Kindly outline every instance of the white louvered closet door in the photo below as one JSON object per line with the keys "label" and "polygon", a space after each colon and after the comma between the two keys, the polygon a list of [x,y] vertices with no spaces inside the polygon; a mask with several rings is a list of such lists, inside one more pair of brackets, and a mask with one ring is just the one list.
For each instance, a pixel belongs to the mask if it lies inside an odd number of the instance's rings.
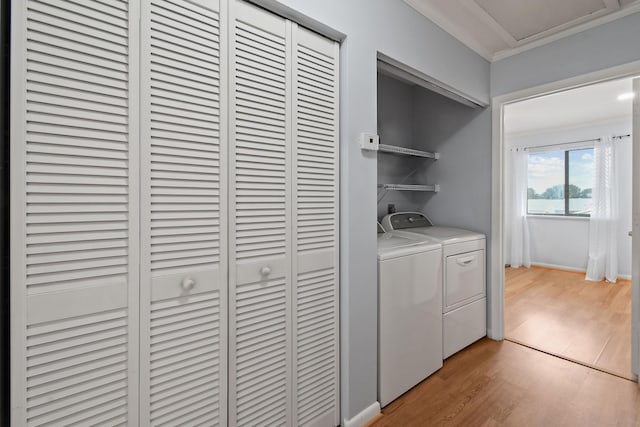
{"label": "white louvered closet door", "polygon": [[219,0],[150,0],[142,5],[142,96],[141,100],[142,130],[142,249],[140,384],[141,424],[158,426],[199,425],[226,425],[227,361],[227,302],[226,171],[224,161],[226,154],[224,100],[221,96],[225,83],[223,61],[225,50],[221,35],[226,32],[221,25]]}
{"label": "white louvered closet door", "polygon": [[136,2],[84,0],[80,2],[23,0],[12,2],[11,183],[12,262],[11,273],[11,360],[12,424],[18,426],[98,425],[135,425],[138,421],[137,339],[138,321],[138,123],[136,104],[138,41],[137,29],[138,9]]}
{"label": "white louvered closet door", "polygon": [[240,426],[263,425],[273,426],[291,424],[291,322],[290,318],[291,296],[291,213],[290,106],[289,97],[290,89],[289,26],[286,20],[244,2],[234,2],[230,24],[231,41],[230,142],[230,234],[230,371],[229,408],[230,424]]}
{"label": "white louvered closet door", "polygon": [[242,1],[236,1],[232,8],[231,73],[233,84],[231,92],[230,167],[231,194],[230,219],[231,246],[230,343],[230,425],[282,425],[333,426],[339,424],[338,365],[338,124],[338,45],[293,23]]}
{"label": "white louvered closet door", "polygon": [[339,255],[338,226],[339,222],[338,161],[338,44],[319,35],[294,24],[293,29],[293,109],[294,217],[294,305],[295,425],[331,426],[339,424],[339,312],[338,301]]}

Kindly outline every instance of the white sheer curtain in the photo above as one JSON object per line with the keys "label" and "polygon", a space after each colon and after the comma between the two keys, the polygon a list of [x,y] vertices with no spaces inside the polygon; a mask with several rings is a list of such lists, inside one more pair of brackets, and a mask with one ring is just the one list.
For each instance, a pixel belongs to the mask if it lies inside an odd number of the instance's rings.
{"label": "white sheer curtain", "polygon": [[617,240],[616,233],[618,216],[617,212],[617,184],[615,180],[615,146],[611,137],[603,137],[594,145],[594,184],[592,192],[593,207],[591,213],[589,225],[589,247],[586,280],[599,281],[605,279],[610,282],[616,282],[618,271]]}
{"label": "white sheer curtain", "polygon": [[528,173],[528,155],[526,149],[520,148],[511,150],[511,201],[510,205],[511,227],[510,234],[511,246],[510,261],[511,267],[517,268],[521,266],[530,267],[530,254],[529,231],[527,220],[527,195]]}

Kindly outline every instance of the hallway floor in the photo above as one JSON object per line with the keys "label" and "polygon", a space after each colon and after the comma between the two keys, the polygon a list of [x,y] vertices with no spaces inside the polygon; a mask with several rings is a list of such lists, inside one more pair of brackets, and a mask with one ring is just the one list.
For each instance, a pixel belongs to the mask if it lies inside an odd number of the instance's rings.
{"label": "hallway floor", "polygon": [[608,425],[633,426],[640,425],[640,387],[634,382],[571,362],[509,341],[497,342],[484,338],[445,361],[444,367],[384,408],[383,413],[371,426],[375,427],[410,426],[602,426]]}

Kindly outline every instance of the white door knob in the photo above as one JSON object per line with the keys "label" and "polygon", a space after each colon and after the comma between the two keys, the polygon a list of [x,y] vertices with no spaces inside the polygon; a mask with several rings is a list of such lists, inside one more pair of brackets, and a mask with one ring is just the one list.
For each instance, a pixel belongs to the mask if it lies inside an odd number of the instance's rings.
{"label": "white door knob", "polygon": [[194,279],[189,278],[185,278],[181,283],[181,287],[182,287],[184,291],[190,291],[194,287],[196,283]]}
{"label": "white door knob", "polygon": [[268,276],[271,272],[271,268],[267,266],[260,268],[260,274],[263,276]]}

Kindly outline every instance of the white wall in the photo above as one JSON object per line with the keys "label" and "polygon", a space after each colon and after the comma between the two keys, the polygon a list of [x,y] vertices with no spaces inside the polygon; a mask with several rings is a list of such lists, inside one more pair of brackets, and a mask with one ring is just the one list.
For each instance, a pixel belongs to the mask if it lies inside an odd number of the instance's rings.
{"label": "white wall", "polygon": [[[300,0],[283,0],[279,3],[269,0],[257,0],[259,4],[278,9],[284,7],[328,26],[346,35],[341,47],[341,103],[340,153],[341,157],[341,294],[341,405],[343,419],[350,419],[376,402],[377,398],[377,284],[376,263],[376,235],[373,231],[376,218],[376,183],[377,169],[376,152],[363,153],[356,143],[361,132],[376,132],[376,61],[378,51],[442,82],[471,97],[489,103],[489,63],[399,0],[328,0],[322,1]],[[489,185],[482,192],[489,194]]]}
{"label": "white wall", "polygon": [[589,219],[580,218],[529,217],[528,222],[531,239],[531,256],[533,264],[577,271],[586,271],[588,253]]}
{"label": "white wall", "polygon": [[[589,222],[587,218],[529,216],[528,220],[531,239],[531,257],[532,263],[582,271],[586,271],[588,256]],[[627,234],[631,229],[631,174],[632,170],[631,153],[631,138],[626,138],[615,142],[617,149],[616,157],[617,177],[619,188],[619,222],[617,234],[618,246],[619,276],[623,278],[631,278],[631,239]],[[547,131],[525,135],[506,137],[507,150],[513,147],[527,147],[591,139],[609,135],[624,135],[630,133],[631,117],[625,120],[569,129]],[[505,262],[509,264],[509,237],[508,226],[505,226]],[[509,192],[507,188],[506,206],[509,206]]]}

